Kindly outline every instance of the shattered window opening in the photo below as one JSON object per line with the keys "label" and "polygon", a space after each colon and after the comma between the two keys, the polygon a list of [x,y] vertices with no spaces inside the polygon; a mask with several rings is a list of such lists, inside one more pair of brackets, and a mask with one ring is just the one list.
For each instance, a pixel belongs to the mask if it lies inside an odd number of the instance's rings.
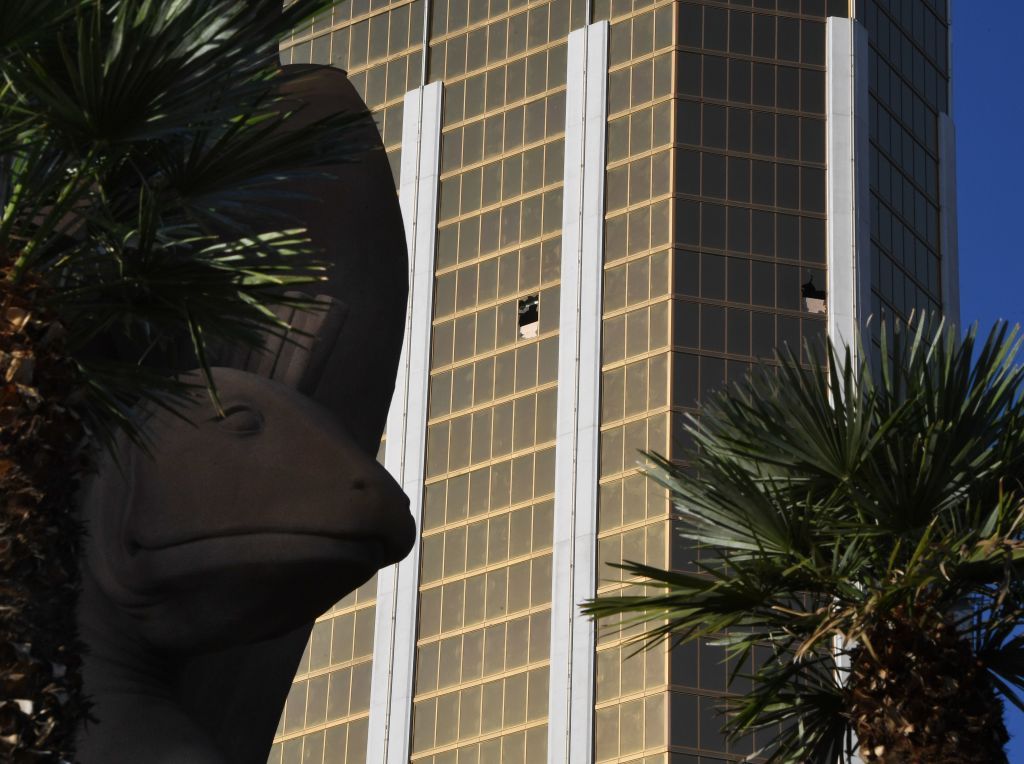
{"label": "shattered window opening", "polygon": [[819,314],[825,313],[827,304],[826,291],[815,287],[813,275],[810,275],[808,282],[804,283],[801,288],[803,298],[806,310],[810,313]]}
{"label": "shattered window opening", "polygon": [[538,298],[536,295],[530,295],[523,298],[518,301],[518,317],[519,337],[522,339],[532,339],[538,337],[539,327]]}

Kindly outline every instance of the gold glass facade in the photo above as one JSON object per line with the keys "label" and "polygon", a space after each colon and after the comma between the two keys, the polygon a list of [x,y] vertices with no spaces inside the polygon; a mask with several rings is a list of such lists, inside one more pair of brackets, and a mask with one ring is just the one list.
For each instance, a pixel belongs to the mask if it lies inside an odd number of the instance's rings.
{"label": "gold glass facade", "polygon": [[[641,449],[666,453],[669,445],[673,172],[673,103],[675,3],[670,2],[596,3],[595,20],[610,20],[606,156],[600,462],[597,591],[601,594],[629,589],[606,564],[630,560],[665,566],[668,556],[668,506],[664,493],[637,471]],[[596,761],[659,764],[667,760],[667,654],[664,647],[636,655],[636,647],[623,644],[633,634],[608,624],[599,631],[596,658],[594,749]]]}
{"label": "gold glass facade", "polygon": [[[672,297],[673,307],[671,403],[673,412],[672,447],[675,456],[687,447],[682,430],[682,415],[699,416],[701,402],[725,385],[743,379],[755,363],[770,362],[778,346],[787,345],[798,352],[804,341],[818,342],[825,332],[825,314],[812,312],[801,291],[806,282],[826,291],[826,15],[845,15],[845,3],[814,0],[695,1],[677,3]],[[688,764],[741,760],[764,744],[755,738],[729,743],[720,732],[724,699],[742,687],[728,682],[733,666],[726,665],[724,652],[709,639],[672,651],[669,685],[671,763]],[[693,550],[676,543],[672,551],[672,566],[684,570],[692,567]]]}
{"label": "gold glass facade", "polygon": [[371,581],[341,601],[316,622],[306,650],[303,655],[280,722],[269,761],[273,764],[297,762],[335,762],[365,760],[376,592],[375,581]]}
{"label": "gold glass facade", "polygon": [[295,29],[290,40],[282,42],[282,62],[288,64],[310,64],[331,65],[343,69],[376,118],[396,179],[398,175],[403,113],[402,105],[405,92],[421,85],[423,45],[423,0],[347,0],[337,4],[331,12],[316,16],[308,28]]}
{"label": "gold glass facade", "polygon": [[[415,678],[410,760],[427,764],[542,761],[546,758],[556,406],[566,49],[574,2],[468,2],[437,0],[432,5],[428,81],[444,80],[440,190]],[[536,299],[536,326],[521,325],[521,307]]]}
{"label": "gold glass facade", "polygon": [[[344,67],[377,117],[397,179],[404,92],[429,82],[444,82],[432,329],[410,754],[416,764],[530,764],[547,761],[560,280],[568,35],[589,21],[609,21],[604,234],[600,412],[597,592],[631,591],[607,564],[627,560],[692,569],[693,551],[673,541],[666,496],[637,469],[642,449],[678,456],[686,445],[680,424],[709,394],[773,358],[777,346],[822,338],[826,316],[804,298],[805,283],[826,291],[826,18],[849,15],[848,0],[589,0],[488,0],[348,0],[282,45],[284,61]],[[948,72],[946,0],[862,0],[855,8],[870,37],[872,312],[906,316],[911,310],[940,308],[937,114],[947,109]],[[639,653],[625,643],[632,633],[608,624],[598,632],[594,674],[594,759],[621,764],[717,764],[743,760],[764,741],[725,742],[718,729],[733,670],[712,642]],[[275,738],[272,764],[365,762],[375,604],[373,580],[318,620]]]}

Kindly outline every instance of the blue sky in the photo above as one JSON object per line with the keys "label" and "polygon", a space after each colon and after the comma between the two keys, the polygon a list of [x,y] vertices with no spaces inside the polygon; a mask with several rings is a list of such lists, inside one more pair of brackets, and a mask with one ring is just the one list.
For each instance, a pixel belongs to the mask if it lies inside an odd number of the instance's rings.
{"label": "blue sky", "polygon": [[1024,23],[1024,5],[1016,0],[955,0],[953,14],[954,119],[957,125],[960,265],[962,316],[965,323],[977,320],[984,330],[999,318],[1024,323],[1024,301],[1020,298],[1024,281],[1024,263],[1021,228],[1024,217],[1024,150],[1024,87],[1020,84],[1024,69],[1024,51],[1019,31]]}
{"label": "blue sky", "polygon": [[[1024,324],[1024,237],[1021,232],[1024,213],[1024,88],[1020,83],[1024,70],[1024,50],[1019,32],[1024,25],[1024,4],[1017,0],[954,0],[953,17],[954,117],[957,128],[960,277],[961,281],[961,311],[964,324],[977,321],[983,334],[998,318]],[[1012,738],[1009,749],[1010,762],[1024,761],[1024,715],[1008,706],[1007,719]]]}

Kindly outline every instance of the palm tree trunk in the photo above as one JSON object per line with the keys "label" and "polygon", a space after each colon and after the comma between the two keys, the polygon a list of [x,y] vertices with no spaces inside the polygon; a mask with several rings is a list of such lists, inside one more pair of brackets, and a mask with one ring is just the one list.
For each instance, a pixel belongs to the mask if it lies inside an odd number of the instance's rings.
{"label": "palm tree trunk", "polygon": [[867,636],[868,645],[861,646],[853,656],[851,677],[852,715],[863,761],[881,764],[996,764],[1007,761],[1003,748],[1008,739],[1001,702],[989,677],[972,648],[947,617],[926,606],[915,612],[901,606],[880,620]]}
{"label": "palm tree trunk", "polygon": [[64,355],[60,324],[36,308],[44,288],[40,283],[13,282],[9,264],[0,264],[0,758],[4,761],[55,762],[73,760],[73,733],[88,709],[81,692],[80,649],[75,622],[75,606],[79,589],[78,553],[81,531],[74,504],[76,490],[85,468],[85,429],[70,404],[75,391],[79,389],[77,367]]}

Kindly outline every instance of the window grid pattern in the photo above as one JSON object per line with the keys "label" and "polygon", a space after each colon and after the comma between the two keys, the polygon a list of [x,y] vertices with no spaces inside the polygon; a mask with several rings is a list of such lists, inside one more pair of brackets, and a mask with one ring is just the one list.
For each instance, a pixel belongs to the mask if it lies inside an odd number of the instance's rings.
{"label": "window grid pattern", "polygon": [[[678,460],[689,445],[681,424],[684,414],[698,415],[701,403],[727,383],[745,378],[755,364],[774,362],[776,346],[801,347],[804,341],[819,342],[825,333],[825,316],[802,296],[804,283],[826,291],[825,16],[847,14],[847,2],[819,0],[691,0],[676,4],[675,55],[671,280],[671,357],[668,366],[671,408],[670,455]],[[721,735],[721,711],[730,692],[741,691],[741,686],[727,687],[728,668],[718,650],[707,642],[671,651],[667,693],[670,763],[742,761],[764,743],[753,737],[729,744]],[[669,543],[671,566],[688,569],[694,552],[673,538]]]}
{"label": "window grid pattern", "polygon": [[[940,229],[938,115],[949,110],[948,23],[945,0],[915,0],[899,3],[883,0],[861,1],[859,15],[869,32],[869,87],[871,220],[872,314],[885,319],[886,329],[891,332],[894,320],[904,320],[914,313],[941,311]],[[878,344],[881,320],[872,324],[873,341]]]}
{"label": "window grid pattern", "polygon": [[282,62],[296,64],[328,64],[346,70],[350,81],[373,113],[379,127],[397,185],[400,163],[404,94],[422,84],[423,0],[404,0],[392,2],[351,0],[337,5],[331,11],[315,17],[309,27],[294,32],[291,38],[282,44]]}
{"label": "window grid pattern", "polygon": [[[376,597],[376,576],[317,620],[288,698],[271,750],[269,764],[314,764],[365,760]],[[385,2],[381,0],[347,0],[313,19],[308,28],[298,29],[281,46],[282,62],[332,65],[347,70],[349,78],[370,109],[378,125],[397,186],[400,161],[404,93],[420,85],[424,0]],[[384,461],[382,442],[377,461]],[[327,664],[322,663],[325,649],[329,657]]]}
{"label": "window grid pattern", "polygon": [[316,621],[286,702],[269,758],[269,764],[328,764],[341,761],[362,761],[366,753],[376,594],[376,577],[343,599]]}
{"label": "window grid pattern", "polygon": [[[636,591],[607,564],[630,560],[665,566],[667,562],[667,502],[664,494],[637,471],[641,450],[668,451],[672,177],[674,4],[665,2],[594,3],[595,19],[609,19],[608,123],[607,128],[601,381],[600,481],[598,514],[597,587],[599,594]],[[630,657],[636,647],[623,644],[633,633],[606,622],[599,628],[595,663],[595,761],[663,763],[667,755],[667,653],[662,647]]]}
{"label": "window grid pattern", "polygon": [[[571,0],[434,0],[426,79],[445,81],[440,202],[430,387],[412,755],[417,764],[541,760],[546,756],[551,544],[567,31],[584,25],[585,2]],[[666,497],[635,468],[639,448],[678,456],[684,442],[678,420],[714,391],[774,358],[774,347],[822,337],[825,320],[802,299],[802,283],[825,289],[824,18],[848,13],[848,0],[591,0],[594,20],[610,20],[599,509],[599,592],[634,591],[604,564],[629,559],[685,568],[692,555],[670,539]],[[939,304],[937,113],[948,109],[947,23],[944,0],[857,0],[871,39],[870,84],[873,309],[900,316]],[[727,666],[714,644],[630,655],[629,632],[603,627],[596,652],[595,749],[599,762],[654,764],[738,761],[764,743],[755,739],[728,746],[720,737],[718,711],[729,695]],[[343,66],[374,112],[397,173],[403,93],[421,83],[424,0],[349,0],[283,43],[282,60]],[[279,727],[271,762],[286,762],[333,760],[362,760],[367,720],[352,688],[344,715],[319,721],[324,676],[329,707],[333,674],[369,668],[369,656],[356,656],[362,614],[369,615],[372,644],[373,595],[369,590],[319,620]],[[321,666],[324,635],[343,634],[352,629],[353,657]],[[520,336],[519,300],[537,296],[539,319],[535,334]]]}
{"label": "window grid pattern", "polygon": [[[582,6],[579,2],[442,0],[432,3],[428,80],[445,82],[428,420],[411,758],[417,764],[542,761],[546,756],[555,434],[567,35]],[[537,297],[537,323],[524,333],[519,316],[522,302]]]}

